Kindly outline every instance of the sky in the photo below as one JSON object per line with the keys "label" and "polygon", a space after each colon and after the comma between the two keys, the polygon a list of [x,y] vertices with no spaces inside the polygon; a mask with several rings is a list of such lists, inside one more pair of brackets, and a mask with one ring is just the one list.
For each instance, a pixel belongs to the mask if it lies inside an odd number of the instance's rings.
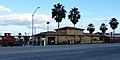
{"label": "sky", "polygon": [[[59,3],[61,3],[64,7],[65,5],[65,10],[67,11],[66,16],[66,18],[62,20],[61,24],[60,22],[60,27],[71,26],[73,27],[73,25],[70,20],[69,20],[67,16],[68,16],[70,10],[74,7],[78,8],[78,9],[80,12],[81,17],[76,25],[77,29],[78,28],[86,29],[83,31],[87,33],[88,31],[86,30],[88,25],[88,24],[92,23],[95,27],[95,32],[102,32],[99,29],[100,25],[103,23],[105,23],[107,25],[108,29],[106,32],[108,33],[112,32],[112,28],[111,30],[109,23],[111,19],[112,18],[116,18],[120,23],[120,7],[119,9],[120,4],[120,0],[0,0],[0,35],[3,35],[5,33],[12,33],[12,35],[18,35],[18,33],[22,33],[24,35],[26,31],[27,35],[31,35],[31,31],[32,15],[36,8],[39,7],[41,7],[35,12],[34,17],[34,26],[36,29],[34,28],[34,34],[42,32],[47,31],[47,26],[46,22],[50,22],[49,26],[50,30],[51,31],[55,31],[53,30],[57,28],[57,24],[55,20],[53,18],[52,20],[51,14],[52,10],[50,9],[54,8],[53,5]],[[115,32],[118,33],[120,33],[120,25],[119,23],[118,27]]]}

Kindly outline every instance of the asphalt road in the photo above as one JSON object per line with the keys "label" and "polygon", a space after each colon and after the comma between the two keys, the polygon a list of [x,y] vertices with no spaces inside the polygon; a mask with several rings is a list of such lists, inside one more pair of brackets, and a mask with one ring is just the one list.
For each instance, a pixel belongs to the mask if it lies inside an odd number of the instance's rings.
{"label": "asphalt road", "polygon": [[109,44],[86,44],[84,45],[62,45],[58,46],[60,45],[54,46],[43,46],[33,47],[29,46],[23,47],[3,47],[5,48],[1,47],[0,50],[0,60],[120,60],[120,44],[111,44],[113,45]]}

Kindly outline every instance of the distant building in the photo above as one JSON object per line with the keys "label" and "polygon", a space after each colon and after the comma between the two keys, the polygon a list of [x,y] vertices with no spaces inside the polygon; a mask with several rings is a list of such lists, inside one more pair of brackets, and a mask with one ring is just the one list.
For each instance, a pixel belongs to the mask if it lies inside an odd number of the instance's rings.
{"label": "distant building", "polygon": [[[105,33],[104,36],[106,39],[105,38],[105,43],[120,43],[120,33],[115,33],[114,35],[111,31],[110,33]],[[98,32],[94,34],[101,35],[103,34],[101,32]]]}

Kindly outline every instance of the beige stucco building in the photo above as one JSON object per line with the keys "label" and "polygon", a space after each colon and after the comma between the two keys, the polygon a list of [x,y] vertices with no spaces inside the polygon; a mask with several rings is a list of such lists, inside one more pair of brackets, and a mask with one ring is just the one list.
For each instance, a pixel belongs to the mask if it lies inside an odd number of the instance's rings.
{"label": "beige stucco building", "polygon": [[58,33],[58,29],[55,29],[55,31],[52,31],[42,32],[38,34],[34,35],[36,42],[40,42],[38,43],[41,44],[43,40],[42,39],[42,38],[46,38],[45,39],[46,44],[50,44],[48,45],[55,44],[73,44],[88,43],[101,43],[104,41],[100,40],[100,36],[99,35],[91,34],[84,34],[84,29],[79,28],[75,28],[75,35],[74,32],[74,27],[62,27],[64,28],[60,28]]}

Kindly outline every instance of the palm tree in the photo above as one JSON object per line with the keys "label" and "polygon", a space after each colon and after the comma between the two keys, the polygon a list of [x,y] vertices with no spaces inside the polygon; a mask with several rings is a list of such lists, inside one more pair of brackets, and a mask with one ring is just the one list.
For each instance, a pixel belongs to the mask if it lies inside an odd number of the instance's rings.
{"label": "palm tree", "polygon": [[59,4],[55,4],[53,9],[52,10],[52,18],[56,20],[57,23],[58,21],[58,27],[59,29],[59,24],[62,20],[62,19],[66,17],[66,9],[65,11],[64,6],[61,5],[63,4],[57,3]]}
{"label": "palm tree", "polygon": [[[94,25],[90,23],[87,28],[87,30],[88,30],[90,34],[94,34],[93,33],[95,30]],[[93,36],[91,39],[91,45],[92,43]]]}
{"label": "palm tree", "polygon": [[[99,29],[102,31],[102,36],[105,36],[104,35],[106,31],[107,30],[109,29],[105,26],[108,26],[104,24],[106,23],[102,23]],[[103,37],[103,41],[104,41],[104,37]]]}
{"label": "palm tree", "polygon": [[108,26],[104,24],[106,23],[102,23],[99,29],[101,30],[103,34],[107,31],[105,30],[107,30],[109,29],[105,26]]}
{"label": "palm tree", "polygon": [[[113,29],[113,39],[114,41],[114,36],[115,30],[117,27],[119,23],[119,21],[118,23],[116,18],[112,18],[109,23],[111,28]],[[112,44],[112,41],[111,42]]]}
{"label": "palm tree", "polygon": [[[65,11],[64,6],[61,5],[63,4],[57,3],[59,4],[55,4],[53,9],[52,10],[52,18],[57,21],[55,22],[58,22],[58,33],[59,31],[59,25],[62,20],[62,19],[66,17],[66,9]],[[59,35],[58,37],[58,44],[59,42]]]}
{"label": "palm tree", "polygon": [[68,19],[70,19],[70,20],[74,25],[74,43],[75,41],[75,25],[78,21],[79,18],[80,20],[81,15],[79,14],[80,12],[79,13],[78,8],[74,8],[76,7],[72,8],[72,11],[71,9],[69,16],[68,14]]}
{"label": "palm tree", "polygon": [[91,23],[90,23],[87,28],[87,29],[91,35],[95,30],[94,25]]}

